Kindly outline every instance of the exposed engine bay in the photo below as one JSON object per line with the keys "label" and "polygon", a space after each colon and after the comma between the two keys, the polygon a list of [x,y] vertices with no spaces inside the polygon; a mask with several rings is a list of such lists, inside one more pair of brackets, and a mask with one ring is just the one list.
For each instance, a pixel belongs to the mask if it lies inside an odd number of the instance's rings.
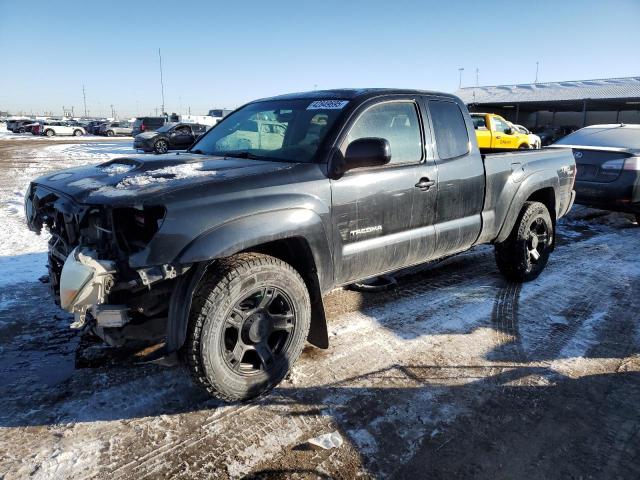
{"label": "exposed engine bay", "polygon": [[75,316],[71,328],[90,330],[111,345],[121,345],[130,340],[160,340],[165,331],[171,293],[178,275],[187,271],[188,267],[175,268],[169,265],[134,270],[129,266],[128,257],[144,248],[158,230],[164,218],[164,207],[110,207],[81,205],[60,193],[36,184],[27,193],[25,201],[26,216],[30,229],[40,234],[43,228],[50,233],[48,263],[50,289],[56,303]]}

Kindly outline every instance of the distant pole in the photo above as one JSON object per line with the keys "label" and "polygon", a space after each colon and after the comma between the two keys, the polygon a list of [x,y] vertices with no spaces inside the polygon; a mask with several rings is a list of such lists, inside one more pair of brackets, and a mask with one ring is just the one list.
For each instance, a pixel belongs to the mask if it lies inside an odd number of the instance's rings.
{"label": "distant pole", "polygon": [[111,109],[112,118],[115,118],[114,107],[114,105],[112,104],[110,105]]}
{"label": "distant pole", "polygon": [[479,68],[476,68],[476,87],[479,87]]}
{"label": "distant pole", "polygon": [[161,114],[163,114],[165,110],[164,88],[163,82],[163,78],[162,61],[161,52],[160,48],[158,49],[159,59],[160,76],[161,90],[162,100],[162,104],[161,108],[162,110]]}
{"label": "distant pole", "polygon": [[87,117],[87,113],[86,98],[85,87],[83,83],[82,90],[83,94],[84,110],[84,114],[85,118]]}
{"label": "distant pole", "polygon": [[188,114],[191,115],[191,108],[189,105],[188,110]]}
{"label": "distant pole", "polygon": [[74,107],[73,105],[71,108],[71,114],[72,118],[75,118]]}
{"label": "distant pole", "polygon": [[462,84],[462,74],[464,70],[465,69],[461,67],[461,68],[457,69],[459,70],[459,88],[461,88]]}
{"label": "distant pole", "polygon": [[536,61],[536,71],[534,83],[538,83],[539,64],[539,61]]}

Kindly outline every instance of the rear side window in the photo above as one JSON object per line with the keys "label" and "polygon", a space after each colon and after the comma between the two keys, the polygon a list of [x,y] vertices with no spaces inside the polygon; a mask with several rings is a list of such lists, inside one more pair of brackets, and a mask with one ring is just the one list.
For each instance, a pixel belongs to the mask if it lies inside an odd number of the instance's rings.
{"label": "rear side window", "polygon": [[434,127],[437,150],[440,159],[449,159],[461,156],[469,152],[469,140],[467,128],[462,112],[456,103],[447,101],[430,100],[428,103]]}
{"label": "rear side window", "polygon": [[418,162],[422,160],[422,146],[421,133],[415,103],[408,102],[392,102],[379,104],[369,108],[356,120],[347,137],[347,145],[357,139],[372,137],[383,138],[389,142],[391,153],[391,163],[401,163]]}

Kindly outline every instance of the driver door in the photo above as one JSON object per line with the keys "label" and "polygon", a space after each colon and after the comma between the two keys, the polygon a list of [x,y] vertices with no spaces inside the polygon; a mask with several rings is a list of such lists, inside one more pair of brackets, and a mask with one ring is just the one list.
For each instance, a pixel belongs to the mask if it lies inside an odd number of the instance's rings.
{"label": "driver door", "polygon": [[187,126],[182,126],[175,129],[171,136],[171,142],[172,146],[178,149],[185,149],[189,147],[194,141],[194,137],[191,130],[191,127]]}
{"label": "driver door", "polygon": [[516,149],[518,145],[518,136],[513,134],[516,132],[512,130],[509,124],[505,121],[497,117],[492,117],[493,129],[493,137],[494,143],[492,148],[507,149]]}
{"label": "driver door", "polygon": [[409,262],[411,242],[415,232],[423,233],[417,226],[424,211],[414,212],[415,195],[429,192],[420,192],[416,185],[425,177],[423,127],[421,114],[415,98],[381,101],[372,105],[362,107],[339,142],[339,151],[343,156],[352,141],[362,138],[374,137],[388,139],[391,149],[391,160],[389,164],[379,167],[365,167],[349,171],[340,179],[331,181],[332,195],[332,219],[334,242],[335,276],[336,284],[345,284],[401,268]]}

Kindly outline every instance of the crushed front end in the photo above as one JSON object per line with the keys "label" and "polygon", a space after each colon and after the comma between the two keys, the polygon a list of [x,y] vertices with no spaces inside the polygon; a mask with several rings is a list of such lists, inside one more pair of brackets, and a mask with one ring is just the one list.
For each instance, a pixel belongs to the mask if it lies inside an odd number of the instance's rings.
{"label": "crushed front end", "polygon": [[75,316],[71,328],[90,330],[111,345],[120,345],[133,340],[152,343],[161,341],[165,334],[171,294],[178,276],[189,268],[161,265],[139,269],[131,268],[128,261],[130,256],[143,250],[159,229],[164,219],[165,211],[161,206],[99,206],[78,204],[69,196],[41,185],[32,184],[25,198],[25,212],[29,228],[39,234],[44,227],[50,234],[48,257],[48,266],[51,292],[57,304]]}

